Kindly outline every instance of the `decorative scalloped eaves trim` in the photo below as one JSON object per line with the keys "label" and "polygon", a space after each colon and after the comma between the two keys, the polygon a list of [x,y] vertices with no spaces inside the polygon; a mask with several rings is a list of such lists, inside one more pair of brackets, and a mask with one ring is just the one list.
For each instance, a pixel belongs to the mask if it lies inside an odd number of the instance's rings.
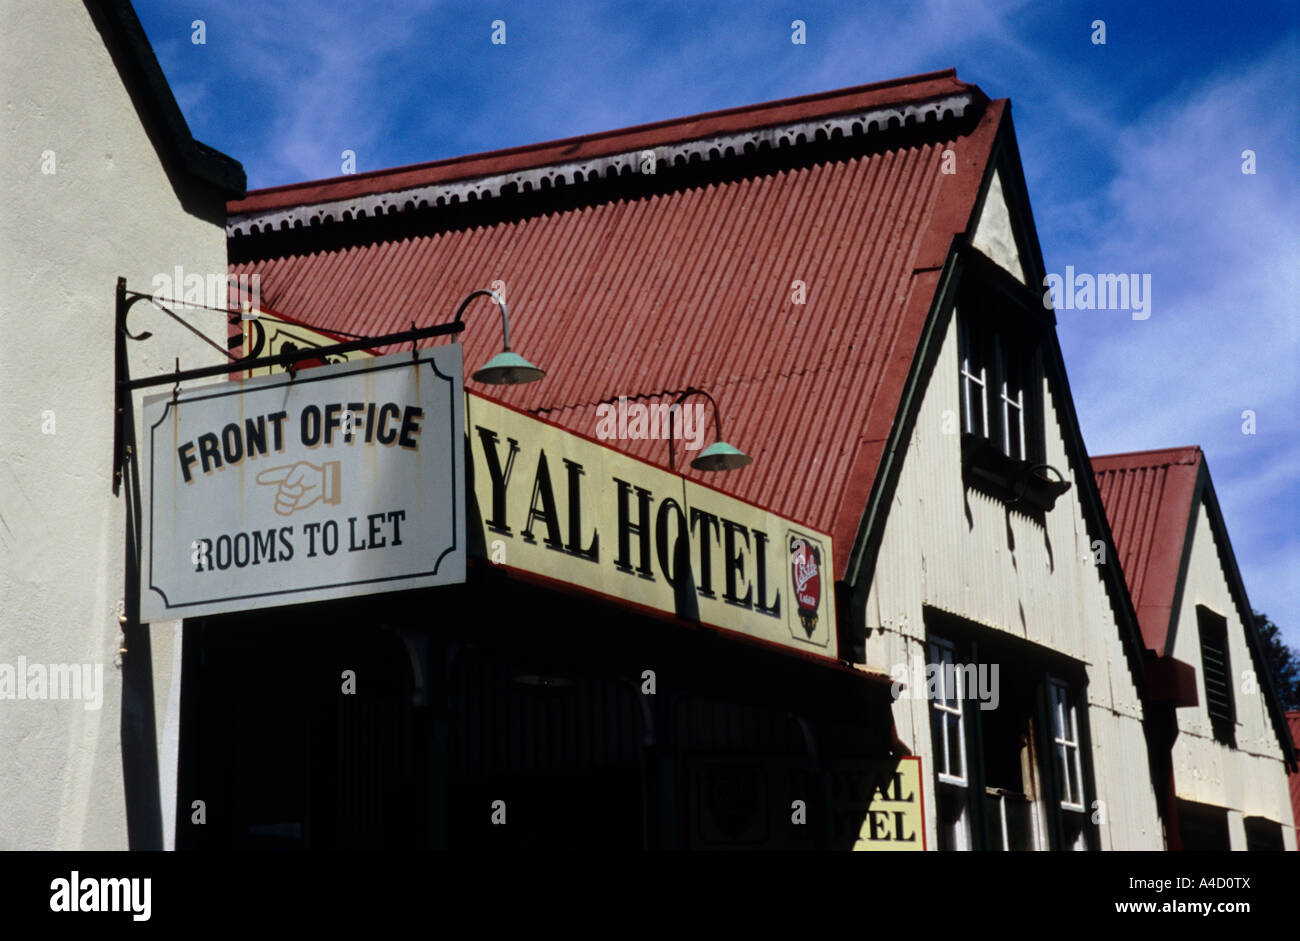
{"label": "decorative scalloped eaves trim", "polygon": [[928,101],[702,138],[674,144],[500,174],[434,184],[337,200],[231,216],[225,225],[228,237],[310,226],[329,221],[344,221],[481,200],[501,195],[503,187],[513,184],[518,192],[545,190],[639,170],[646,158],[652,153],[656,167],[679,166],[731,156],[766,144],[773,148],[796,146],[812,140],[829,139],[837,135],[854,136],[900,126],[962,117],[974,101],[972,94],[962,93]]}

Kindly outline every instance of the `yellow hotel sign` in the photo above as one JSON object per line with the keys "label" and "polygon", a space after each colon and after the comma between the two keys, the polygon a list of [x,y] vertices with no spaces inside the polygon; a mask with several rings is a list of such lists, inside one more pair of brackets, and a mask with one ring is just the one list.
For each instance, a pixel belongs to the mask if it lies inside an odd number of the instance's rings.
{"label": "yellow hotel sign", "polygon": [[467,519],[469,550],[505,567],[527,571],[666,615],[673,615],[777,645],[833,659],[837,657],[832,546],[829,536],[566,430],[468,392],[464,419],[472,471]]}
{"label": "yellow hotel sign", "polygon": [[906,756],[887,767],[877,762],[877,769],[867,776],[873,782],[869,802],[861,818],[861,826],[854,849],[869,851],[921,851],[925,849],[925,835],[921,767],[920,756]]}

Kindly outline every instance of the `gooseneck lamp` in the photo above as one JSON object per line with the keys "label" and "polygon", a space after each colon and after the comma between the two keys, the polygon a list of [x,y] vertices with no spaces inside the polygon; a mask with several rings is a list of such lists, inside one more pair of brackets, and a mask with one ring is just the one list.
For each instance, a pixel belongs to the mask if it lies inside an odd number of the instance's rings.
{"label": "gooseneck lamp", "polygon": [[500,307],[503,330],[504,348],[470,376],[473,380],[484,384],[503,385],[525,384],[543,379],[545,371],[511,350],[508,315],[505,301],[496,292],[485,289],[478,289],[469,294],[460,304],[453,320],[459,324],[468,305],[478,296],[487,296]]}
{"label": "gooseneck lamp", "polygon": [[689,388],[677,397],[669,411],[669,431],[670,469],[676,470],[674,442],[674,427],[677,408],[691,396],[701,395],[707,398],[713,407],[715,427],[715,441],[700,452],[691,462],[692,469],[709,472],[724,471],[742,468],[752,462],[752,458],[724,440],[718,405],[709,393],[701,389]]}

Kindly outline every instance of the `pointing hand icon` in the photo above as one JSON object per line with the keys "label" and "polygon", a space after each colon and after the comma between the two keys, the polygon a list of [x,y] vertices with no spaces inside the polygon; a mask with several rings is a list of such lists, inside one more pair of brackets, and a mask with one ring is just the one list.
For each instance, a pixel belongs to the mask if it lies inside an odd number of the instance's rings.
{"label": "pointing hand icon", "polygon": [[321,466],[301,461],[294,464],[270,468],[258,474],[256,481],[259,485],[277,486],[275,509],[278,515],[286,516],[319,502],[337,505],[340,501],[339,488],[340,462],[327,462]]}

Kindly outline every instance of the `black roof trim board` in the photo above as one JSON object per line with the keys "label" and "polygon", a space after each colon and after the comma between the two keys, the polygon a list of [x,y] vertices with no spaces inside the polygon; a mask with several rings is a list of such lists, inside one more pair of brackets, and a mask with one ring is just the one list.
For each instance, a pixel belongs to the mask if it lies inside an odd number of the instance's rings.
{"label": "black roof trim board", "polygon": [[246,174],[240,162],[194,139],[144,31],[129,0],[82,0],[104,41],[142,120],[162,155],[169,157],[172,168],[180,171],[192,182],[204,184],[215,189],[223,201],[243,197],[246,192]]}

